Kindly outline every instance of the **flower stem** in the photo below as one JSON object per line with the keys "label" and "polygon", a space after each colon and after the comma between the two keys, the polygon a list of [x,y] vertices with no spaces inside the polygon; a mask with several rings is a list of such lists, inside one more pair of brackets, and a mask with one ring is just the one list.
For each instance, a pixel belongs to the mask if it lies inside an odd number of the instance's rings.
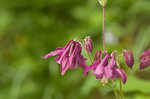
{"label": "flower stem", "polygon": [[113,94],[114,92],[115,99],[120,99],[117,89],[113,87],[113,86],[108,84],[107,87],[108,85],[108,87],[113,89]]}
{"label": "flower stem", "polygon": [[116,90],[114,90],[115,99],[118,99],[118,97],[119,99],[118,94]]}
{"label": "flower stem", "polygon": [[124,99],[124,97],[122,89],[122,83],[120,79],[120,95],[121,99]]}
{"label": "flower stem", "polygon": [[105,47],[105,34],[104,36],[105,28],[105,6],[102,6],[103,11],[103,15],[102,26],[102,36],[103,46],[103,50],[107,49]]}

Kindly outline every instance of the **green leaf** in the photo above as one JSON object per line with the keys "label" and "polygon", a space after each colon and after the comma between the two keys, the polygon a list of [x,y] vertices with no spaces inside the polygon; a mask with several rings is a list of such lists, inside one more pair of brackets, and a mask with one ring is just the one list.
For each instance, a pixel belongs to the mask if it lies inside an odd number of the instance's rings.
{"label": "green leaf", "polygon": [[128,76],[128,78],[127,83],[123,86],[123,90],[127,92],[132,91],[138,91],[146,93],[149,93],[150,91],[150,82],[148,81],[143,80],[138,78],[134,76]]}

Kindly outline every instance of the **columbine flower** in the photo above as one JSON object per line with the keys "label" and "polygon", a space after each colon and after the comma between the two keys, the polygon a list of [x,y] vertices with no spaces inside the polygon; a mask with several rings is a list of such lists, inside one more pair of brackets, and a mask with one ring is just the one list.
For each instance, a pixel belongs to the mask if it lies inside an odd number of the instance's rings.
{"label": "columbine flower", "polygon": [[105,67],[103,76],[102,80],[103,78],[106,82],[106,79],[110,80],[108,79],[113,80],[117,78],[121,78],[122,82],[125,83],[126,83],[127,76],[126,75],[125,71],[122,69],[118,68],[116,62],[115,58],[115,54],[113,52],[110,60],[110,61],[106,67]]}
{"label": "columbine flower", "polygon": [[87,52],[91,53],[93,49],[92,41],[90,37],[86,37],[84,40],[84,46]]}
{"label": "columbine flower", "polygon": [[132,68],[134,63],[134,59],[133,54],[131,50],[124,50],[123,52],[124,60],[128,67],[129,66],[131,68]]}
{"label": "columbine flower", "polygon": [[89,70],[94,69],[95,70],[97,66],[101,61],[101,51],[98,52],[97,51],[94,57],[94,61],[92,65],[88,66],[85,70],[84,74],[88,74]]}
{"label": "columbine flower", "polygon": [[108,55],[107,53],[104,58],[105,59],[101,59],[103,60],[98,64],[96,68],[93,72],[94,76],[95,74],[97,79],[99,78],[102,78],[104,73],[104,69],[107,65],[108,64],[108,60],[110,57],[109,53]]}
{"label": "columbine flower", "polygon": [[139,58],[140,60],[140,69],[143,69],[149,66],[150,66],[150,49],[148,49],[148,50],[142,53]]}
{"label": "columbine flower", "polygon": [[49,53],[42,58],[46,59],[52,56],[58,55],[56,58],[56,62],[61,65],[60,70],[62,75],[64,75],[67,70],[70,69],[74,69],[78,67],[80,65],[85,71],[86,66],[86,62],[85,64],[86,59],[81,55],[81,52],[82,48],[80,43],[76,41],[71,40],[71,41],[68,42],[64,48],[60,47],[56,48],[56,50]]}
{"label": "columbine flower", "polygon": [[[118,68],[116,62],[114,53],[113,52],[111,57],[108,53],[105,53],[105,55],[103,59],[101,60],[102,59],[98,59],[102,61],[100,61],[96,62],[95,60],[94,63],[90,66],[88,68],[88,72],[89,70],[89,69],[93,69],[93,71],[94,69],[93,74],[97,76],[96,77],[98,80],[99,78],[103,80],[101,80],[103,84],[104,83],[107,83],[109,79],[110,80],[113,80],[117,78],[121,78],[122,82],[125,83],[126,83],[127,76],[126,75],[125,71],[122,69]],[[100,58],[99,56],[98,58]],[[109,60],[110,58],[110,62]]]}

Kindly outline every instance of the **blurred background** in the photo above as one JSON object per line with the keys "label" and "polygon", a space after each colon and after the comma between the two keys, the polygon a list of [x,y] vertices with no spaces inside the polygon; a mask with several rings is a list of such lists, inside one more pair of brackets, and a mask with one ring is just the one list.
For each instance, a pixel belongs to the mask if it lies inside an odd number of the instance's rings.
{"label": "blurred background", "polygon": [[[82,76],[82,70],[81,68],[71,71],[67,71],[66,75],[61,77],[59,70],[59,66],[53,58],[45,60],[41,59],[45,54],[53,50],[58,46],[64,46],[68,40],[78,38],[83,38],[86,36],[91,36],[94,42],[94,46],[95,50],[101,48],[102,45],[101,40],[102,14],[102,10],[97,0],[0,0],[0,99],[112,99],[114,95],[111,88],[104,88],[101,84],[99,80],[96,80],[94,76],[90,75],[86,77]],[[127,84],[123,86],[126,99],[150,99],[150,68],[140,71],[137,69],[139,68],[138,57],[142,51],[144,51],[148,48],[150,48],[150,0],[108,0],[108,4],[106,8],[106,30],[105,37],[107,45],[108,50],[114,50],[122,51],[122,49],[133,49],[135,58],[136,61],[132,72],[129,72]]]}

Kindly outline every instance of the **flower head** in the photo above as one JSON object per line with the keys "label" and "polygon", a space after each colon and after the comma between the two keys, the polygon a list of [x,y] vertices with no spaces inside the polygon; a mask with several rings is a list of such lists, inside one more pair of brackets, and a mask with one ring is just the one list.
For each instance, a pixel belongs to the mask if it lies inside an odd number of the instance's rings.
{"label": "flower head", "polygon": [[148,50],[142,53],[139,58],[140,60],[140,69],[143,69],[149,66],[150,66],[150,49],[148,49]]}
{"label": "flower head", "polygon": [[105,67],[103,76],[102,80],[103,79],[113,80],[117,78],[121,78],[122,82],[125,83],[126,83],[127,76],[126,75],[125,71],[122,69],[118,68],[117,63],[116,65],[115,55],[113,52],[110,60],[107,66]]}
{"label": "flower head", "polygon": [[114,52],[113,51],[112,55],[111,55],[107,53],[106,52],[103,59],[99,59],[102,60],[97,62],[97,64],[95,60],[94,63],[90,66],[88,68],[88,72],[89,70],[89,69],[93,69],[93,73],[96,77],[98,80],[100,77],[102,83],[107,83],[109,79],[110,80],[113,80],[117,78],[121,78],[122,82],[125,83],[126,83],[127,78],[126,74],[124,70],[119,68],[118,67],[116,63],[115,56]]}
{"label": "flower head", "polygon": [[93,49],[92,40],[90,37],[86,37],[84,40],[84,46],[87,52],[91,53]]}
{"label": "flower head", "polygon": [[61,65],[60,70],[62,75],[64,75],[67,70],[70,69],[74,69],[78,67],[80,65],[85,71],[86,66],[86,62],[85,64],[86,59],[81,55],[82,48],[80,43],[76,41],[71,40],[71,41],[68,42],[64,48],[60,47],[56,48],[56,50],[49,53],[42,58],[46,59],[52,56],[58,55],[56,58],[56,62]]}
{"label": "flower head", "polygon": [[94,75],[96,75],[96,78],[102,78],[104,73],[104,70],[108,63],[108,61],[110,57],[109,53],[108,55],[107,53],[104,58],[102,60],[97,66],[95,70],[93,72]]}
{"label": "flower head", "polygon": [[129,66],[131,68],[132,68],[134,63],[134,59],[133,54],[131,50],[124,50],[123,52],[124,60],[128,67]]}

